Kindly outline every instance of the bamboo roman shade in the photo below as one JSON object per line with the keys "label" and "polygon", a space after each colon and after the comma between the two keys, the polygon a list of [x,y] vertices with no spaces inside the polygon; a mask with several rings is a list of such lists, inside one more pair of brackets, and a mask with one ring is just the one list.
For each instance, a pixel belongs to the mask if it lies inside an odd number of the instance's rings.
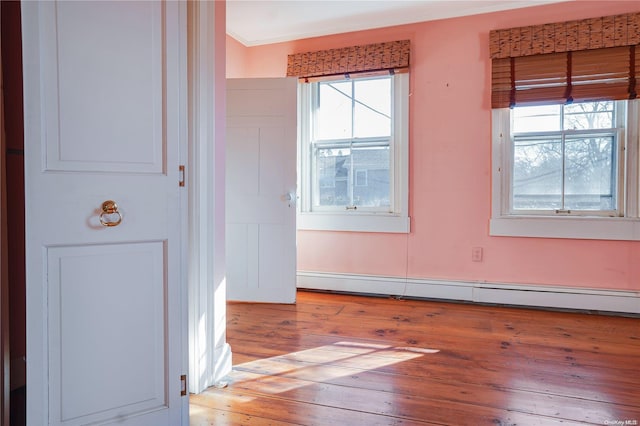
{"label": "bamboo roman shade", "polygon": [[409,68],[410,40],[401,40],[390,42],[380,43],[294,54],[288,55],[287,76],[294,76],[307,79],[309,78],[389,70],[401,70]]}
{"label": "bamboo roman shade", "polygon": [[566,103],[576,101],[587,101],[633,99],[637,97],[637,78],[640,74],[640,49],[636,48],[640,43],[640,12],[628,14],[542,25],[490,31],[490,52],[492,60],[492,108],[500,108],[539,103]]}

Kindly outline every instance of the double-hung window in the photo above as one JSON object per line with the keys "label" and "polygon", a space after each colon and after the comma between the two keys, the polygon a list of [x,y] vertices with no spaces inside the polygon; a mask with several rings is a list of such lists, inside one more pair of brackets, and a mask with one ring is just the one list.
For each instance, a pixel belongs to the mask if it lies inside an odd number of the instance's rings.
{"label": "double-hung window", "polygon": [[373,232],[409,232],[408,207],[408,74],[383,72],[345,78],[300,83],[300,187],[301,198],[298,225],[299,229],[316,229]]}
{"label": "double-hung window", "polygon": [[[492,32],[492,152],[493,166],[491,235],[591,239],[640,240],[639,201],[640,197],[639,108],[636,91],[636,75],[640,69],[640,58],[634,45],[579,49],[579,45],[567,46],[566,31],[574,31],[579,39],[602,39],[602,34],[583,34],[578,31],[609,31],[601,26],[588,25],[592,20],[555,24],[557,40],[552,38],[545,25]],[[537,47],[541,52],[533,52],[536,34],[543,34],[550,39]],[[627,22],[625,14],[620,17],[596,18],[598,22]],[[511,36],[520,33],[518,41],[504,43],[501,37],[511,40]]]}
{"label": "double-hung window", "polygon": [[391,76],[312,83],[311,104],[312,111],[311,132],[309,151],[311,158],[311,201],[313,211],[353,210],[390,211],[392,191],[390,187],[393,168],[391,154],[392,143],[391,132],[392,108]]}
{"label": "double-hung window", "polygon": [[624,188],[624,138],[626,101],[599,101],[559,105],[546,105],[514,108],[511,112],[511,141],[508,154],[510,163],[508,209],[510,214],[621,216],[624,212],[624,197],[621,192]]}
{"label": "double-hung window", "polygon": [[299,77],[298,117],[299,129],[298,187],[300,199],[297,220],[297,229],[366,232],[409,233],[408,196],[408,139],[410,40],[394,41],[299,53],[288,55],[287,76]]}
{"label": "double-hung window", "polygon": [[640,227],[638,203],[640,187],[638,172],[640,162],[638,142],[639,117],[637,100],[629,101],[601,101],[517,107],[493,110],[493,211],[491,225],[491,235],[516,236],[631,240],[638,239]]}

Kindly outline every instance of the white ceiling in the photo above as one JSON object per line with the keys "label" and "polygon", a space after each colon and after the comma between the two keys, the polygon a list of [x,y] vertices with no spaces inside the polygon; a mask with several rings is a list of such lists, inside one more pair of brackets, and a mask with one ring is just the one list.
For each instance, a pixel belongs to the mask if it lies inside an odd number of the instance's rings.
{"label": "white ceiling", "polygon": [[448,18],[561,2],[565,0],[427,0],[227,0],[227,33],[246,46],[252,46],[353,31]]}

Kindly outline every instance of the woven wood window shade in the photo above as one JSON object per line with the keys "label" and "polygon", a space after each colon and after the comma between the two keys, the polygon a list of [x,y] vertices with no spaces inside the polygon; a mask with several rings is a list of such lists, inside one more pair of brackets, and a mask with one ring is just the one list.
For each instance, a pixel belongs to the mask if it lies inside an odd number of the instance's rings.
{"label": "woven wood window shade", "polygon": [[637,98],[637,78],[640,73],[640,49],[635,48],[640,42],[640,13],[628,14],[528,27],[491,31],[490,36],[490,49],[492,60],[492,108],[500,108],[541,103],[564,103],[576,101],[589,101],[631,99]]}
{"label": "woven wood window shade", "polygon": [[326,77],[350,74],[383,71],[397,71],[408,70],[409,66],[410,46],[410,40],[402,40],[390,42],[380,43],[343,48],[293,54],[288,56],[287,76],[294,76],[304,79]]}

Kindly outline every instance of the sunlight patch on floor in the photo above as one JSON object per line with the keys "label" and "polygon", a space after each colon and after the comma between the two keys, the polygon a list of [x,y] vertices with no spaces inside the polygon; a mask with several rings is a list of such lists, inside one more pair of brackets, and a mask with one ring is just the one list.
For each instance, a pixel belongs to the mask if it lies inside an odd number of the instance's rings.
{"label": "sunlight patch on floor", "polygon": [[[410,347],[395,347],[387,345],[353,342],[338,342],[333,344],[245,363],[235,366],[233,372],[229,375],[230,387],[247,391],[266,394],[278,394],[315,384],[324,383],[341,377],[354,376],[363,371],[369,371],[439,352],[437,349]],[[248,400],[248,394],[242,397]]]}

